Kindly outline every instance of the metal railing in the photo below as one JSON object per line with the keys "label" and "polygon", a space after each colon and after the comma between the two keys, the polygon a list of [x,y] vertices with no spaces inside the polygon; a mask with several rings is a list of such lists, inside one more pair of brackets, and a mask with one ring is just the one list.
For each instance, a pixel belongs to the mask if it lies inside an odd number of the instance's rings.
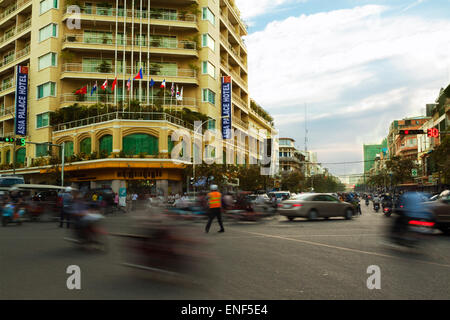
{"label": "metal railing", "polygon": [[236,124],[243,128],[248,129],[249,125],[250,124],[246,123],[240,119],[235,116],[232,116],[232,123]]}
{"label": "metal railing", "polygon": [[1,68],[8,65],[13,63],[17,60],[25,56],[30,53],[30,47],[28,46],[23,49],[14,53],[14,54],[4,58],[4,59],[0,61],[0,68]]}
{"label": "metal railing", "polygon": [[[114,104],[114,94],[100,94],[96,93],[91,96],[89,91],[88,94],[84,95],[68,94],[64,94],[60,95],[60,103],[70,103],[74,104],[77,103],[81,105],[86,104],[92,104],[99,103],[111,105]],[[177,101],[175,97],[168,96],[164,97],[155,97],[149,96],[149,102],[151,106],[177,107],[186,107],[197,108],[197,102],[196,98],[187,97],[183,97],[183,101]],[[125,96],[125,100],[123,100],[123,96],[119,94],[117,96],[117,103],[128,103],[132,100],[139,100],[139,94],[134,94],[134,99],[130,99],[129,92]],[[143,94],[141,104],[146,106],[147,100],[147,96]]]}
{"label": "metal railing", "polygon": [[[110,8],[98,6],[94,7],[80,6],[81,14],[86,15],[93,15],[114,17],[118,16],[120,18],[126,17],[131,19],[133,16],[133,10],[131,9],[123,10],[125,9],[120,9],[116,12],[116,8]],[[178,13],[174,13],[164,9],[159,11],[155,10],[150,10],[150,19],[167,21],[188,22],[197,22],[197,18],[196,15],[188,13],[184,14]],[[144,23],[146,23],[148,19],[148,10],[134,10],[134,18],[140,19],[142,17]],[[65,12],[70,14],[69,6],[66,5]]]}
{"label": "metal railing", "polygon": [[14,115],[15,109],[15,107],[14,106],[10,106],[4,107],[5,106],[0,106],[0,115],[1,117],[5,116]]}
{"label": "metal railing", "polygon": [[[179,49],[197,50],[197,43],[193,41],[185,40],[179,40],[170,38],[156,39],[150,39],[150,41],[147,39],[140,39],[135,37],[134,41],[132,37],[126,37],[122,38],[117,39],[118,46],[133,46],[138,48],[142,45],[143,49],[147,48],[149,43],[151,48]],[[115,46],[117,40],[112,36],[98,36],[78,34],[69,34],[64,37],[64,43],[81,43],[86,44]]]}
{"label": "metal railing", "polygon": [[[105,74],[115,74],[115,65],[109,65],[105,67],[98,64],[76,63],[67,63],[62,65],[62,72],[69,72],[90,73],[94,74],[98,73]],[[150,76],[162,76],[173,77],[196,78],[198,73],[193,69],[183,69],[165,70],[161,70],[161,68],[154,67],[150,67]],[[137,74],[140,68],[136,67],[126,67],[126,74]],[[117,66],[117,72],[119,76],[123,75],[125,69],[121,66]],[[144,67],[143,66],[142,71],[144,77],[148,76],[148,68]]]}
{"label": "metal railing", "polygon": [[166,113],[146,112],[126,112],[118,111],[120,112],[115,112],[104,114],[64,123],[54,126],[54,132],[62,131],[84,126],[92,125],[97,124],[104,122],[116,120],[128,120],[151,121],[162,121],[167,122],[184,127],[190,130],[193,130],[193,125],[184,121],[183,120]]}
{"label": "metal railing", "polygon": [[3,92],[8,90],[14,87],[14,80],[10,80],[10,81],[2,83],[0,86],[0,93],[4,93]]}
{"label": "metal railing", "polygon": [[17,10],[21,8],[27,4],[31,2],[31,0],[17,0],[14,4],[6,8],[5,9],[1,14],[0,12],[0,24],[4,18],[13,13]]}
{"label": "metal railing", "polygon": [[232,46],[226,38],[225,38],[221,33],[220,38],[224,44],[233,54],[236,60],[239,60],[245,67],[246,65],[245,59],[241,57],[238,53]]}
{"label": "metal railing", "polygon": [[24,22],[18,26],[9,33],[5,34],[4,35],[0,37],[0,45],[26,29],[31,27],[31,19],[28,19],[28,20]]}
{"label": "metal railing", "polygon": [[247,109],[248,107],[248,101],[247,103],[238,96],[237,94],[233,93],[232,95],[232,99],[238,102],[242,105],[246,107]]}

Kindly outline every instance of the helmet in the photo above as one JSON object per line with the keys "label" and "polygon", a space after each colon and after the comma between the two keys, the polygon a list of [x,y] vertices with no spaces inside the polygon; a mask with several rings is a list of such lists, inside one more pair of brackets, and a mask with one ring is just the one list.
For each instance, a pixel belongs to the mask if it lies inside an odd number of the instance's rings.
{"label": "helmet", "polygon": [[442,192],[439,197],[439,198],[443,199],[441,198],[449,198],[450,196],[450,190],[446,190]]}
{"label": "helmet", "polygon": [[65,192],[69,193],[73,191],[73,188],[71,187],[66,187],[65,190]]}
{"label": "helmet", "polygon": [[210,188],[211,191],[217,191],[218,190],[218,186],[216,185],[211,185]]}

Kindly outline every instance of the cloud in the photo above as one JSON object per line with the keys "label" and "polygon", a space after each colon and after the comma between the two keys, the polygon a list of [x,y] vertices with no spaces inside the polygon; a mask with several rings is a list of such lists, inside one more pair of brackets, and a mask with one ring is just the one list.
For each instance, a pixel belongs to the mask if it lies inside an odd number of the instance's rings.
{"label": "cloud", "polygon": [[341,128],[336,134],[315,140],[313,148],[320,150],[326,149],[326,145],[339,143],[344,135],[348,139],[353,136],[351,143],[360,148],[363,141],[383,139],[392,120],[420,114],[426,103],[433,103],[441,87],[447,85],[450,61],[449,20],[427,20],[417,16],[400,15],[389,7],[377,5],[368,5],[353,8],[299,16],[269,23],[264,30],[250,34],[246,39],[249,55],[249,88],[252,97],[274,115],[277,127],[284,136],[288,131],[296,140],[303,141],[304,103],[308,104],[310,126],[331,125]]}
{"label": "cloud", "polygon": [[404,12],[423,3],[424,2],[426,1],[424,0],[418,0],[414,2],[409,5],[404,9],[401,11]]}
{"label": "cloud", "polygon": [[248,20],[256,17],[262,15],[270,13],[275,9],[288,4],[305,2],[308,0],[235,0],[236,4],[239,9],[244,20]]}

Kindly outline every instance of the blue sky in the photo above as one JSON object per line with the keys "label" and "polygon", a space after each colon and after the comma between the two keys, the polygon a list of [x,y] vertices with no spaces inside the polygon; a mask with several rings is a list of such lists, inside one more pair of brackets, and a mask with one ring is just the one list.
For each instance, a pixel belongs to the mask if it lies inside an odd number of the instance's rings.
{"label": "blue sky", "polygon": [[[363,144],[378,143],[386,136],[391,120],[421,115],[426,103],[433,103],[442,87],[447,86],[450,82],[450,0],[393,0],[389,1],[347,0],[328,1],[322,0],[235,0],[244,18],[250,26],[249,34],[246,38],[249,66],[249,87],[251,96],[274,116],[276,126],[282,136],[288,136],[296,139],[299,149],[304,149],[304,104],[308,106],[309,149],[317,152],[319,162],[327,163],[362,160]],[[350,174],[362,172],[362,165],[326,165],[334,174]]]}

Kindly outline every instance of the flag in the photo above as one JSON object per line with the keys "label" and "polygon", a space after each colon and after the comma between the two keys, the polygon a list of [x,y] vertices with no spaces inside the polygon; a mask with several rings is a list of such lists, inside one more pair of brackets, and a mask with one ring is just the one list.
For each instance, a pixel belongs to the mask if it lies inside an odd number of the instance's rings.
{"label": "flag", "polygon": [[91,97],[96,90],[97,92],[97,81],[93,86],[91,90]]}
{"label": "flag", "polygon": [[140,68],[139,73],[134,77],[134,81],[135,80],[143,79],[142,68]]}
{"label": "flag", "polygon": [[175,89],[173,81],[172,83],[171,92],[171,96],[174,97],[175,93]]}
{"label": "flag", "polygon": [[129,77],[127,84],[127,90],[130,91],[131,84],[131,80]]}
{"label": "flag", "polygon": [[87,94],[87,86],[82,87],[81,89],[77,90],[75,94]]}
{"label": "flag", "polygon": [[176,87],[176,100],[180,99],[179,98],[180,93],[178,85]]}
{"label": "flag", "polygon": [[102,90],[106,90],[108,85],[108,81],[107,78],[101,87]]}
{"label": "flag", "polygon": [[166,88],[166,80],[164,79],[160,87],[161,88]]}
{"label": "flag", "polygon": [[116,77],[112,84],[112,91],[114,91],[117,84],[117,79]]}
{"label": "flag", "polygon": [[182,86],[181,91],[179,95],[177,100],[180,101],[184,100],[183,99],[183,88]]}
{"label": "flag", "polygon": [[152,78],[149,85],[151,86],[149,87],[153,87],[155,83],[155,82]]}

